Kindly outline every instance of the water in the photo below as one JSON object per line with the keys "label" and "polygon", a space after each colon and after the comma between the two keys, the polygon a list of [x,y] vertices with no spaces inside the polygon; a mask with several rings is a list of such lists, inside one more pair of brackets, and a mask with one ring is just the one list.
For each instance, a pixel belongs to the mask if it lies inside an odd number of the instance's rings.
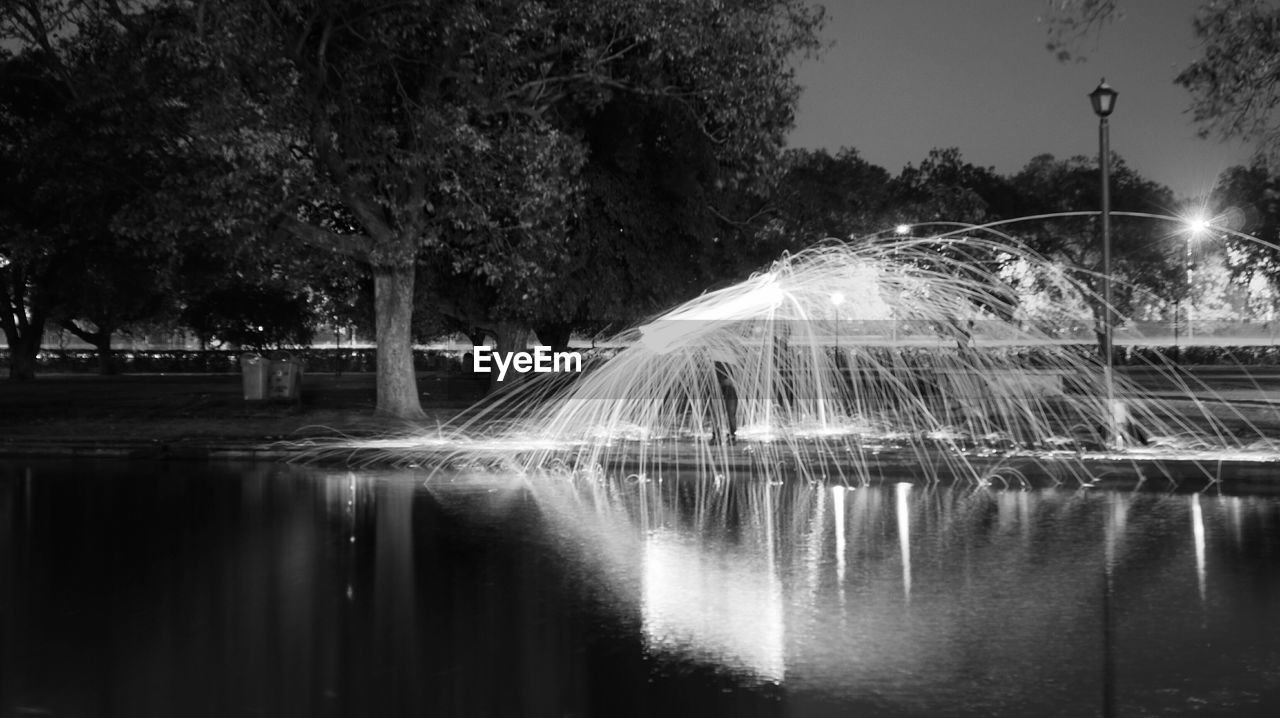
{"label": "water", "polygon": [[1280,703],[1280,499],[1271,496],[1072,490],[1011,491],[895,483],[850,489],[803,483],[779,485],[730,476],[719,481],[518,479],[499,475],[449,475],[266,465],[25,462],[0,463],[0,716],[274,716],[1061,715],[1272,715]]}

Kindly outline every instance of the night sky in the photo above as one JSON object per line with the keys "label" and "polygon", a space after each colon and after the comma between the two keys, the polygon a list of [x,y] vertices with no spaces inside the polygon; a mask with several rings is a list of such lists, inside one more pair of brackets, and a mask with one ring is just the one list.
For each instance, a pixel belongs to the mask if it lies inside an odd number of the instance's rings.
{"label": "night sky", "polygon": [[799,79],[804,88],[791,145],[797,147],[856,148],[863,158],[896,174],[907,163],[918,164],[932,147],[958,147],[967,161],[1008,175],[1019,170],[1035,155],[1047,152],[1061,158],[1098,153],[1097,122],[1086,97],[1103,76],[1120,94],[1111,122],[1111,148],[1147,178],[1170,186],[1178,197],[1197,197],[1208,190],[1223,168],[1248,162],[1251,147],[1198,137],[1188,110],[1191,96],[1172,81],[1181,68],[1200,55],[1191,22],[1202,0],[1124,0],[1125,17],[1083,43],[1084,62],[1062,64],[1046,48],[1047,30],[1037,19],[1047,9],[1043,0],[828,0],[825,39],[835,42],[820,59],[799,66]]}

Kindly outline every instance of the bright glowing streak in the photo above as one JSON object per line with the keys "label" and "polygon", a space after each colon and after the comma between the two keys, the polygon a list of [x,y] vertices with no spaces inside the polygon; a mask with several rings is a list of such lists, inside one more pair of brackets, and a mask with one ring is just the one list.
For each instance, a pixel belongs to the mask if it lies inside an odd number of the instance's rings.
{"label": "bright glowing streak", "polygon": [[903,578],[904,598],[909,605],[910,600],[912,576],[910,554],[910,522],[908,497],[913,485],[907,482],[898,482],[896,486],[896,513]]}
{"label": "bright glowing streak", "polygon": [[1192,494],[1192,505],[1193,535],[1199,594],[1202,604],[1206,599],[1206,552],[1204,524],[1199,494]]}
{"label": "bright glowing streak", "polygon": [[833,515],[835,520],[836,558],[837,579],[840,595],[843,599],[846,568],[845,554],[846,550],[845,505],[845,486],[832,486],[833,504]]}
{"label": "bright glowing streak", "polygon": [[784,295],[781,289],[777,286],[776,282],[768,282],[759,292],[760,298],[766,307],[775,308],[783,301]]}
{"label": "bright glowing streak", "polygon": [[653,324],[648,324],[640,327],[640,344],[652,352],[659,354],[665,354],[671,351],[675,345],[674,339],[678,338],[678,333],[670,327],[657,326]]}
{"label": "bright glowing streak", "polygon": [[1128,500],[1122,496],[1112,495],[1109,500],[1107,522],[1105,526],[1105,566],[1108,577],[1112,574],[1116,562],[1118,543],[1124,533],[1127,521]]}

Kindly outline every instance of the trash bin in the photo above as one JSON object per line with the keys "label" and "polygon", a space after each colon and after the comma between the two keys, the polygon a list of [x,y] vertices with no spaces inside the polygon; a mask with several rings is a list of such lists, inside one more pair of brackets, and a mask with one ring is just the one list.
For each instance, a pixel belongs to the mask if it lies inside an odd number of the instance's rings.
{"label": "trash bin", "polygon": [[271,355],[267,395],[272,399],[299,400],[302,374],[302,366],[300,361],[287,352],[276,352]]}
{"label": "trash bin", "polygon": [[244,399],[260,401],[266,398],[269,366],[267,361],[257,353],[250,352],[241,355],[240,362],[242,372]]}

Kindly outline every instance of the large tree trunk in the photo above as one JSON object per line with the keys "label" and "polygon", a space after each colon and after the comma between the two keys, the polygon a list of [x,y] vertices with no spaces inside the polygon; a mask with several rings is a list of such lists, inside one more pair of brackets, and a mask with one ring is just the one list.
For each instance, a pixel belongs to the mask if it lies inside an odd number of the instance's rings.
{"label": "large tree trunk", "polygon": [[375,285],[375,317],[377,352],[376,357],[376,408],[379,413],[406,419],[417,419],[425,416],[420,403],[413,360],[411,328],[414,290],[414,266],[385,267],[375,266],[373,270]]}
{"label": "large tree trunk", "polygon": [[9,349],[10,358],[9,379],[19,381],[29,381],[35,378],[37,359],[43,338],[45,320],[43,312],[33,312],[34,316],[25,321],[14,321],[12,314],[0,318]]}
{"label": "large tree trunk", "polygon": [[[509,356],[515,352],[528,352],[528,342],[531,332],[527,326],[518,323],[499,321],[494,328],[495,345],[494,350],[504,356]],[[513,368],[508,370],[502,382],[498,381],[499,372],[495,370],[490,373],[489,392],[510,387],[527,376],[516,372]]]}
{"label": "large tree trunk", "polygon": [[116,360],[116,355],[114,350],[110,344],[110,336],[101,344],[96,345],[99,367],[99,374],[105,376],[115,375],[120,373],[120,367]]}
{"label": "large tree trunk", "polygon": [[[12,285],[7,281],[8,277],[0,272],[0,326],[3,330],[9,349],[10,358],[9,379],[19,381],[29,381],[35,378],[36,362],[43,338],[47,309],[41,302],[32,302],[29,311],[22,293],[23,281],[15,280]],[[11,286],[17,287],[11,295]]]}
{"label": "large tree trunk", "polygon": [[9,379],[17,381],[32,381],[35,377],[36,361],[40,346],[40,337],[28,334],[20,337],[10,336],[9,341],[10,360]]}
{"label": "large tree trunk", "polygon": [[572,332],[572,325],[566,322],[549,322],[536,326],[534,331],[539,341],[550,348],[554,352],[563,352],[568,351]]}
{"label": "large tree trunk", "polygon": [[99,374],[106,376],[117,374],[119,370],[114,351],[111,346],[113,331],[110,327],[100,327],[93,331],[86,330],[82,328],[72,320],[66,320],[61,323],[62,327],[88,343],[94,346],[98,356]]}

